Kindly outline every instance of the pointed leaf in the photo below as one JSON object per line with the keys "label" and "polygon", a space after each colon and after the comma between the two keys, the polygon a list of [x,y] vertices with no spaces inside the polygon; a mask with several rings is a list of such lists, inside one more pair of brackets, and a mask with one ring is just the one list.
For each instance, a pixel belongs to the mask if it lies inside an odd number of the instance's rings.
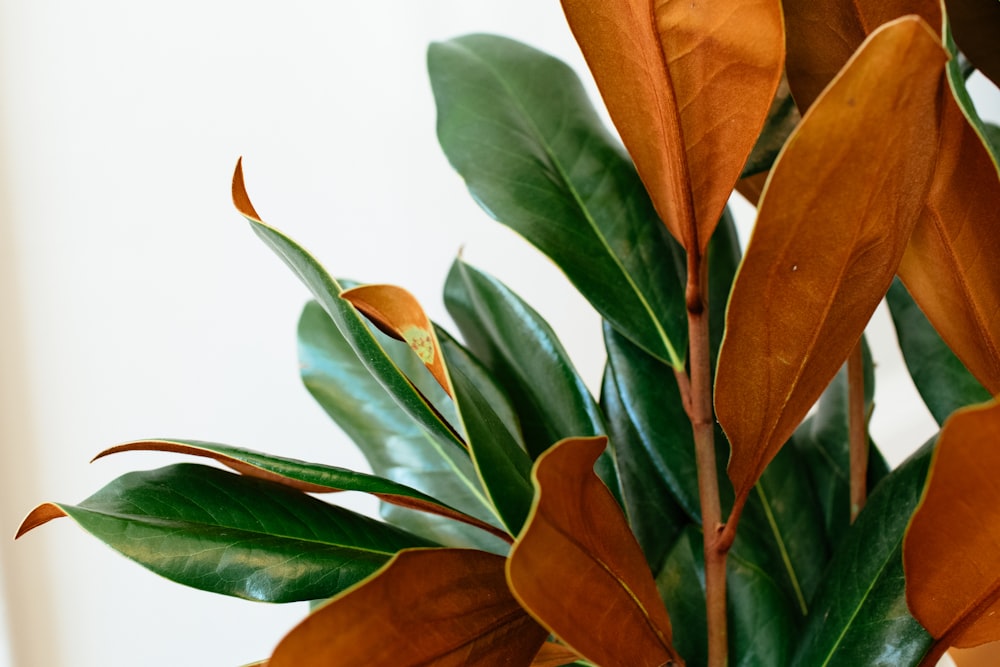
{"label": "pointed leaf", "polygon": [[911,297],[901,282],[896,279],[886,296],[891,313],[900,347],[910,375],[924,402],[940,426],[954,411],[962,407],[989,400],[991,396],[971,374],[943,341]]}
{"label": "pointed leaf", "polygon": [[512,534],[516,534],[522,527],[530,509],[533,491],[530,479],[531,460],[524,448],[519,435],[500,415],[512,412],[508,406],[499,411],[496,406],[503,393],[493,382],[485,368],[452,338],[439,329],[439,336],[451,383],[454,389],[461,418],[468,435],[469,449],[480,480],[498,516]]}
{"label": "pointed leaf", "polygon": [[[766,465],[798,425],[857,342],[872,312],[889,286],[923,200],[935,157],[937,118],[935,102],[946,54],[922,21],[913,17],[899,20],[877,31],[805,116],[772,171],[756,225],[733,289],[727,314],[727,327],[718,365],[715,400],[717,415],[734,449],[728,470],[739,497],[747,495]],[[875,79],[886,82],[875,89],[870,82]]]}
{"label": "pointed leaf", "polygon": [[472,35],[430,46],[428,65],[438,111],[438,137],[449,161],[464,179],[474,197],[490,215],[519,233],[552,259],[599,312],[627,336],[652,354],[682,369],[687,336],[683,290],[683,264],[671,260],[674,244],[665,229],[657,223],[656,212],[627,154],[603,126],[576,75],[564,63],[527,46],[496,36]]}
{"label": "pointed leaf", "polygon": [[23,521],[18,536],[58,516],[70,516],[84,529],[130,559],[167,578],[192,587],[251,600],[282,602],[328,598],[376,571],[401,549],[433,545],[419,537],[341,508],[329,505],[288,487],[195,464],[178,464],[160,469],[123,475],[78,505],[42,504]]}
{"label": "pointed leaf", "polygon": [[341,292],[341,297],[352,304],[384,333],[405,342],[427,367],[438,382],[449,395],[453,394],[449,385],[440,348],[435,335],[433,325],[414,296],[403,288],[392,285],[361,285]]}
{"label": "pointed leaf", "polygon": [[355,491],[372,494],[387,503],[437,515],[478,527],[506,541],[511,540],[506,533],[487,523],[470,516],[420,491],[384,478],[342,468],[278,457],[245,449],[201,441],[179,440],[146,440],[122,444],[103,451],[96,456],[95,460],[111,454],[129,451],[164,451],[211,458],[243,474],[283,484],[307,493],[325,493],[337,491]]}
{"label": "pointed leaf", "polygon": [[552,329],[538,313],[498,280],[457,259],[449,272],[445,287],[445,304],[469,348],[492,372],[497,381],[505,388],[515,406],[529,453],[536,457],[557,441],[567,437],[603,435],[604,431],[600,410]]}
{"label": "pointed leaf", "polygon": [[993,394],[1000,393],[1000,276],[995,269],[1000,259],[1000,217],[994,204],[1000,197],[1000,173],[988,149],[950,90],[942,91],[941,148],[927,202],[899,268],[899,275],[916,302],[943,339],[980,383]]}
{"label": "pointed leaf", "polygon": [[1000,87],[1000,52],[997,48],[997,38],[1000,33],[1000,4],[995,0],[946,0],[945,4],[951,29],[958,46],[966,57],[986,76]]}
{"label": "pointed leaf", "polygon": [[868,500],[866,505],[837,547],[823,582],[814,599],[805,628],[800,634],[792,667],[808,667],[844,665],[916,665],[929,648],[932,639],[906,609],[902,561],[902,541],[907,522],[919,499],[928,468],[932,447],[927,444],[916,454],[885,478]]}
{"label": "pointed leaf", "polygon": [[917,14],[933,29],[940,32],[942,20],[939,0],[825,0],[782,0],[787,34],[787,77],[798,108],[804,111],[810,107],[822,91],[836,76],[869,34],[885,23],[906,15]]}
{"label": "pointed leaf", "polygon": [[507,588],[502,557],[474,550],[409,550],[399,554],[379,573],[316,610],[283,639],[268,662],[268,667],[437,667],[528,665],[548,634],[523,611]]}
{"label": "pointed leaf", "polygon": [[664,222],[676,239],[689,249],[703,253],[763,125],[782,74],[784,59],[784,38],[780,4],[777,0],[752,0],[694,5],[674,0],[562,0],[564,11],[615,123]]}
{"label": "pointed leaf", "polygon": [[533,470],[537,493],[529,522],[518,537],[507,564],[508,579],[514,595],[529,612],[579,655],[604,667],[655,667],[681,661],[671,646],[670,622],[642,553],[612,495],[593,472],[593,464],[605,447],[605,438],[563,440],[538,459]]}
{"label": "pointed leaf", "polygon": [[[377,475],[422,491],[480,520],[493,524],[496,520],[468,454],[430,435],[398,404],[362,363],[348,341],[319,304],[310,301],[303,311],[298,328],[300,366],[305,386],[321,406],[358,446]],[[383,506],[383,515],[392,523],[449,546],[473,546],[487,550],[504,552],[506,548],[503,542],[445,519],[392,506]],[[378,333],[383,350],[392,351],[394,344],[399,353],[393,359],[408,378],[426,371],[420,361],[406,346]],[[442,398],[445,393],[432,380],[427,389],[437,388]]]}
{"label": "pointed leaf", "polygon": [[386,389],[405,411],[411,415],[425,430],[442,442],[464,446],[462,439],[406,377],[379,343],[365,321],[350,303],[340,298],[343,289],[308,252],[285,235],[262,221],[250,201],[245,188],[241,162],[239,162],[234,173],[232,188],[233,201],[238,211],[246,218],[254,232],[274,251],[311,291],[369,371]]}
{"label": "pointed leaf", "polygon": [[997,502],[997,471],[1000,467],[1000,404],[992,402],[986,405],[963,409],[951,417],[942,429],[924,493],[907,531],[903,550],[907,600],[912,613],[934,637],[946,646],[970,647],[1000,639],[1000,552],[996,549],[1000,539],[1000,506]]}

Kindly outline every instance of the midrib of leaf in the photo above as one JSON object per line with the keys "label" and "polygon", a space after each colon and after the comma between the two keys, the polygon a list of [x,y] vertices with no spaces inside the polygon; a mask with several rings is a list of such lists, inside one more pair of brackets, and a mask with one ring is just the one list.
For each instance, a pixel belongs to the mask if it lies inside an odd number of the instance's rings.
{"label": "midrib of leaf", "polygon": [[888,566],[890,560],[899,548],[902,542],[902,536],[895,541],[895,546],[890,550],[888,555],[883,561],[881,565],[876,572],[876,576],[872,577],[858,603],[855,607],[848,620],[844,625],[840,633],[831,647],[820,667],[827,667],[850,628],[875,585],[882,575]]}
{"label": "midrib of leaf", "polygon": [[563,185],[571,194],[575,203],[595,235],[599,240],[625,280],[638,299],[653,325],[670,358],[671,365],[676,368],[684,368],[684,363],[678,355],[650,304],[613,251],[606,238],[597,225],[590,211],[585,204],[580,194],[573,185],[549,143],[504,77],[486,61],[481,58],[473,51],[465,48],[468,53],[490,71],[508,94],[512,102],[521,113],[528,131],[544,149],[552,167],[557,173]]}
{"label": "midrib of leaf", "polygon": [[442,658],[452,655],[461,649],[467,647],[480,640],[494,633],[506,625],[511,624],[517,621],[519,617],[528,615],[523,610],[513,610],[512,611],[497,619],[486,628],[432,656],[425,660],[417,663],[412,663],[412,667],[432,667],[438,663]]}
{"label": "midrib of leaf", "polygon": [[[320,545],[335,548],[374,554],[392,556],[397,551],[385,551],[374,548],[325,541],[317,537],[311,538],[258,531],[225,525],[214,521],[201,523],[191,520],[172,519],[145,515],[139,515],[98,510],[81,505],[56,505],[71,518],[73,514],[65,508],[81,510],[89,514],[105,517],[118,521],[139,523],[151,527],[166,528],[188,526],[199,526],[220,528],[250,536],[259,536]],[[227,544],[215,548],[230,548]],[[202,551],[209,551],[215,549],[206,549]]]}
{"label": "midrib of leaf", "polygon": [[765,513],[768,523],[776,542],[784,565],[794,590],[802,616],[808,615],[808,607],[801,589],[797,574],[788,552],[780,529],[772,512],[768,497],[759,481],[755,487]]}

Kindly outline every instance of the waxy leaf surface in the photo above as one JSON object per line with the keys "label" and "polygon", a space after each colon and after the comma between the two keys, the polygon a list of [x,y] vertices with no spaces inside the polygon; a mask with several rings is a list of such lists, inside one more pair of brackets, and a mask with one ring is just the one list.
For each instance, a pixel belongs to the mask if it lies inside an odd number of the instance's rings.
{"label": "waxy leaf surface", "polygon": [[122,444],[101,452],[95,459],[126,451],[161,451],[185,454],[213,459],[243,474],[283,484],[307,493],[326,493],[338,491],[354,491],[372,494],[384,502],[445,517],[478,527],[502,539],[509,540],[507,534],[491,525],[468,515],[420,491],[388,479],[337,467],[274,456],[246,449],[208,442],[184,440],[146,440]]}
{"label": "waxy leaf surface", "polygon": [[549,633],[530,618],[508,591],[502,557],[473,550],[431,550],[402,551],[381,572],[316,610],[282,640],[269,661],[267,667],[440,667],[529,665]]}
{"label": "waxy leaf surface", "polygon": [[889,667],[918,664],[931,645],[931,637],[908,611],[906,606],[902,554],[903,535],[910,517],[918,502],[927,472],[932,450],[930,446],[925,447],[885,478],[871,495],[866,505],[837,546],[823,581],[813,601],[805,627],[798,636],[798,646],[790,667],[828,667],[866,665]]}
{"label": "waxy leaf surface", "polygon": [[941,338],[913,300],[902,283],[897,279],[893,283],[886,297],[894,323],[898,342],[910,375],[922,399],[939,425],[943,424],[950,415],[959,408],[989,400],[991,396],[970,373]]}
{"label": "waxy leaf surface", "polygon": [[251,600],[281,602],[318,599],[335,595],[381,568],[398,550],[434,545],[394,527],[323,502],[288,487],[196,464],[177,464],[162,469],[124,474],[78,505],[46,504],[35,509],[23,522],[18,536],[56,517],[69,516],[88,532],[129,558],[167,578],[192,587]]}
{"label": "waxy leaf surface", "polygon": [[997,475],[1000,465],[1000,404],[993,402],[986,405],[963,409],[948,420],[942,429],[924,495],[907,531],[904,546],[907,600],[913,614],[935,638],[949,646],[970,647],[1000,639],[1000,502],[1000,480]]}
{"label": "waxy leaf surface", "polygon": [[492,372],[497,381],[505,388],[516,409],[528,450],[535,458],[557,441],[567,437],[603,435],[604,427],[600,410],[553,330],[533,308],[496,279],[457,259],[451,268],[445,286],[445,305],[458,327],[467,346]]}
{"label": "waxy leaf surface", "polygon": [[530,519],[516,541],[507,563],[508,579],[514,595],[529,612],[579,655],[603,667],[658,667],[680,659],[672,648],[670,622],[641,550],[611,493],[593,472],[593,465],[605,446],[605,438],[563,440],[536,460],[533,474],[537,489]]}
{"label": "waxy leaf surface", "polygon": [[665,228],[657,222],[657,214],[627,154],[602,124],[577,76],[566,64],[527,46],[496,36],[472,35],[432,45],[427,59],[438,112],[438,138],[450,162],[464,179],[472,195],[491,216],[518,232],[552,259],[596,309],[619,330],[650,353],[681,369],[684,364],[687,334],[683,290],[683,265],[671,260],[674,245]]}
{"label": "waxy leaf surface", "polygon": [[310,290],[368,370],[386,389],[393,398],[408,413],[429,433],[443,443],[464,447],[464,441],[401,371],[393,359],[388,355],[355,307],[340,297],[344,289],[306,250],[277,230],[263,222],[255,210],[246,192],[241,163],[235,169],[232,186],[233,201],[238,211],[246,218],[254,232],[276,253]]}
{"label": "waxy leaf surface", "polygon": [[738,497],[747,495],[766,465],[798,425],[858,341],[871,314],[889,286],[923,202],[936,153],[938,117],[936,102],[946,53],[919,18],[900,19],[875,33],[806,115],[776,163],[762,200],[758,220],[734,286],[727,314],[727,329],[718,364],[715,399],[717,415],[733,447],[728,470]]}
{"label": "waxy leaf surface", "polygon": [[406,343],[430,371],[436,380],[449,395],[454,395],[449,384],[442,354],[431,322],[414,296],[403,288],[392,285],[361,285],[343,291],[340,296],[351,303],[383,332]]}
{"label": "waxy leaf surface", "polygon": [[779,0],[748,0],[694,4],[677,0],[562,0],[564,11],[613,119],[666,226],[687,249],[703,253],[763,125],[782,74],[784,59],[784,34]]}
{"label": "waxy leaf surface", "polygon": [[[319,304],[310,301],[303,311],[298,325],[299,358],[303,382],[317,402],[357,445],[377,475],[419,490],[483,521],[498,525],[471,461],[466,452],[430,435],[404,410],[361,361],[346,338]],[[447,546],[476,547],[492,551],[506,552],[506,546],[503,542],[450,520],[390,505],[383,505],[382,514],[391,522]],[[427,370],[408,347],[378,332],[373,334],[406,376],[413,377]],[[431,379],[424,391],[437,390],[439,398],[446,399],[444,391]]]}

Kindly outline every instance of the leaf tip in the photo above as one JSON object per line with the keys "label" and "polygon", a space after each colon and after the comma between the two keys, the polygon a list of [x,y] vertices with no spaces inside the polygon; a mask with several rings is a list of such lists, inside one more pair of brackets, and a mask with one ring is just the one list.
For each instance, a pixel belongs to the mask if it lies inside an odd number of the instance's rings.
{"label": "leaf tip", "polygon": [[261,222],[261,218],[257,213],[252,204],[246,191],[242,166],[242,156],[240,156],[235,167],[232,183],[232,197],[234,205],[241,214],[256,221]]}
{"label": "leaf tip", "polygon": [[56,505],[51,502],[40,505],[30,512],[20,525],[14,537],[15,540],[37,527],[46,523],[54,519],[66,516],[66,512]]}

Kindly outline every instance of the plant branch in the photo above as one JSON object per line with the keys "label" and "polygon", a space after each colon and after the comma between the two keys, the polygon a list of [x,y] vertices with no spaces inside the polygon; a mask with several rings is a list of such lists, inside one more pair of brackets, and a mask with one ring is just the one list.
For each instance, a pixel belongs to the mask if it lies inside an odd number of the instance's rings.
{"label": "plant branch", "polygon": [[866,503],[868,455],[869,451],[867,432],[867,423],[865,405],[865,392],[861,341],[859,341],[848,358],[848,406],[849,428],[850,486],[850,516],[852,524]]}
{"label": "plant branch", "polygon": [[728,549],[720,549],[718,537],[723,527],[722,522],[715,449],[708,311],[705,301],[707,278],[703,278],[700,253],[696,243],[688,251],[688,270],[686,296],[689,331],[689,383],[681,383],[682,392],[687,389],[684,399],[693,430],[698,476],[699,495],[703,527],[709,667],[724,667],[727,662],[726,556]]}

